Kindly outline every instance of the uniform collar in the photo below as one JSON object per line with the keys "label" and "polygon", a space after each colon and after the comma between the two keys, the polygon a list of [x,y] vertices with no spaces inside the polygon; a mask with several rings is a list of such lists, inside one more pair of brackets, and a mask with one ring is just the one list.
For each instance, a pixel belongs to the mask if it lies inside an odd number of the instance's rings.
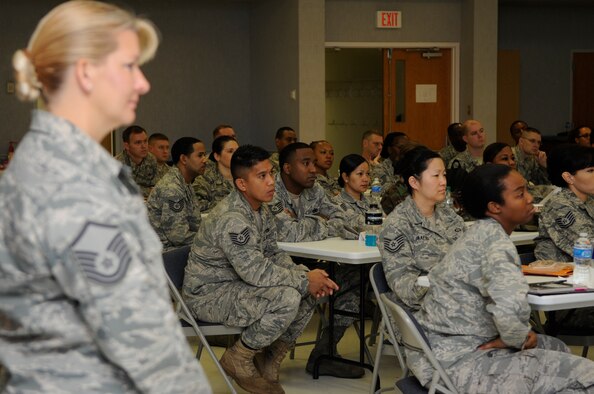
{"label": "uniform collar", "polygon": [[[30,128],[33,133],[45,134],[51,139],[59,143],[54,145],[57,152],[53,154],[60,154],[60,159],[68,161],[85,172],[90,176],[94,176],[102,178],[118,177],[122,170],[122,164],[114,159],[100,144],[90,138],[87,134],[70,122],[49,112],[42,110],[33,110],[32,119]],[[79,160],[82,156],[86,160]]]}

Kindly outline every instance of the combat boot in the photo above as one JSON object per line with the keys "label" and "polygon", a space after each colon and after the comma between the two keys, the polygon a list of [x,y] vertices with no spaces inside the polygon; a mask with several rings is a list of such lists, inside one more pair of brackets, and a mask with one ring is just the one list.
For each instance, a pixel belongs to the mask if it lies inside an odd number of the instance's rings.
{"label": "combat boot", "polygon": [[[332,376],[340,378],[356,379],[363,377],[365,373],[364,369],[360,367],[338,362],[334,360],[326,360],[321,361],[318,371],[320,376]],[[309,357],[306,366],[306,372],[309,374],[313,374],[314,364],[317,358],[322,355],[328,355],[328,353],[330,338],[328,327],[325,327],[322,332],[320,338],[316,344]],[[338,357],[336,346],[348,327],[334,327],[334,340],[331,342],[334,350],[334,355]]]}
{"label": "combat boot", "polygon": [[238,385],[248,392],[258,394],[268,394],[274,392],[275,387],[264,378],[260,374],[255,367],[254,362],[254,356],[258,351],[247,348],[239,339],[232,347],[228,348],[220,359],[220,363],[225,372],[236,381]]}
{"label": "combat boot", "polygon": [[279,382],[279,374],[281,362],[283,361],[292,344],[283,341],[277,340],[264,350],[262,353],[256,354],[254,361],[255,365],[262,375],[262,376],[276,387],[274,394],[285,394],[284,390]]}

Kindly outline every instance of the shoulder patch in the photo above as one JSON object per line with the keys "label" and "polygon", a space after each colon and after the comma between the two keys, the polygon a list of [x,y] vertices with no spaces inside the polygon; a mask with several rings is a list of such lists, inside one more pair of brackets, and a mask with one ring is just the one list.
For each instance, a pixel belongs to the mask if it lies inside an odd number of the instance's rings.
{"label": "shoulder patch", "polygon": [[393,254],[397,252],[401,249],[404,244],[404,235],[400,234],[402,235],[400,235],[393,239],[385,238],[384,241],[384,249]]}
{"label": "shoulder patch", "polygon": [[239,233],[235,233],[231,232],[229,233],[232,243],[239,246],[244,246],[249,241],[250,237],[250,231],[248,227],[247,227]]}
{"label": "shoulder patch", "polygon": [[283,211],[283,205],[282,201],[278,200],[275,204],[270,205],[270,209],[273,214],[275,215]]}
{"label": "shoulder patch", "polygon": [[451,165],[452,170],[453,169],[457,169],[461,167],[460,161],[458,160],[454,160]]}
{"label": "shoulder patch", "polygon": [[181,199],[177,201],[173,200],[168,200],[167,202],[170,210],[176,213],[178,213],[182,211],[184,209],[185,203],[183,199]]}
{"label": "shoulder patch", "polygon": [[563,228],[567,228],[571,226],[575,223],[575,217],[572,211],[568,211],[566,215],[562,217],[556,218],[555,221],[559,227]]}
{"label": "shoulder patch", "polygon": [[70,247],[86,276],[93,281],[105,285],[110,285],[119,282],[124,276],[132,259],[128,246],[122,234],[117,227],[108,225],[91,222],[87,222]]}

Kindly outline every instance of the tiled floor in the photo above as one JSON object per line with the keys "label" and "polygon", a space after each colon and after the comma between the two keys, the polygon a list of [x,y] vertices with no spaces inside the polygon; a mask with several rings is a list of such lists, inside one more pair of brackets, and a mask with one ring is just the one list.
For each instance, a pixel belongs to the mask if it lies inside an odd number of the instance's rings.
{"label": "tiled floor", "polygon": [[[305,372],[305,365],[313,345],[297,347],[294,360],[290,360],[288,354],[282,365],[280,380],[287,394],[308,394],[321,393],[328,394],[339,393],[343,394],[358,393],[369,393],[372,375],[371,371],[367,371],[364,377],[360,379],[341,379],[323,376],[316,380]],[[223,379],[210,359],[207,353],[203,352],[201,363],[206,372],[213,389],[214,393],[227,393],[228,389]],[[381,361],[380,376],[382,387],[393,386],[395,380],[400,374],[400,370],[397,366],[396,357],[384,356]],[[359,344],[355,330],[351,326],[339,344],[339,351],[344,358],[358,359]],[[316,334],[317,322],[314,317],[299,341],[306,341],[313,340]],[[214,347],[215,352],[220,357],[224,351],[224,348]],[[375,357],[376,346],[370,348],[371,353]],[[238,393],[245,393],[242,389],[235,385]],[[368,322],[366,332],[369,332],[370,322]]]}
{"label": "tiled floor", "polygon": [[[280,380],[287,394],[315,394],[319,393],[332,394],[369,393],[372,373],[367,371],[363,378],[354,380],[323,377],[315,380],[305,372],[305,365],[312,346],[297,347],[294,360],[290,360],[288,356],[282,363]],[[395,357],[389,356],[383,356],[380,365],[380,375],[382,388],[393,387],[396,378],[400,376],[400,371]],[[214,393],[228,393],[228,389],[207,353],[203,352],[201,360],[202,365],[205,370],[213,389]],[[345,358],[358,359],[358,340],[354,329],[350,327],[343,339],[339,344],[339,351]],[[300,340],[305,342],[315,338],[317,326],[316,316],[314,316]],[[219,358],[224,353],[224,348],[213,347]],[[573,354],[580,355],[582,349],[578,347],[572,347]],[[590,349],[589,358],[594,360],[594,349]],[[237,393],[246,393],[242,389],[235,385]],[[376,346],[370,348],[371,353],[375,356]],[[365,332],[369,333],[370,322],[369,321]]]}

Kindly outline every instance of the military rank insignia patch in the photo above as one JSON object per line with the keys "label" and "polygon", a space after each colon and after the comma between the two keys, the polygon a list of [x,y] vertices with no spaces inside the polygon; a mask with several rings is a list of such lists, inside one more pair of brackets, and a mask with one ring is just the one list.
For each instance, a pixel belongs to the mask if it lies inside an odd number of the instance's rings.
{"label": "military rank insignia patch", "polygon": [[282,201],[279,201],[274,204],[270,206],[271,212],[276,215],[282,211],[283,211],[283,205]]}
{"label": "military rank insignia patch", "polygon": [[568,211],[567,214],[562,217],[558,218],[555,219],[555,222],[562,228],[568,228],[574,224],[575,222],[575,217],[573,213],[574,212]]}
{"label": "military rank insignia patch", "polygon": [[248,227],[247,227],[239,233],[235,233],[231,232],[229,233],[232,243],[236,245],[241,246],[246,245],[250,238],[250,232]]}
{"label": "military rank insignia patch", "polygon": [[128,267],[132,260],[131,254],[124,238],[122,234],[116,226],[102,224],[91,222],[87,222],[71,246],[74,255],[87,277],[91,280],[98,283],[108,285],[117,283],[123,278],[127,271]]}
{"label": "military rank insignia patch", "polygon": [[400,250],[401,248],[404,244],[404,235],[400,234],[402,235],[400,235],[393,239],[385,238],[384,241],[384,249],[393,254]]}
{"label": "military rank insignia patch", "polygon": [[185,205],[184,200],[180,200],[176,201],[172,200],[168,200],[168,205],[170,210],[176,213],[178,213],[182,211]]}

